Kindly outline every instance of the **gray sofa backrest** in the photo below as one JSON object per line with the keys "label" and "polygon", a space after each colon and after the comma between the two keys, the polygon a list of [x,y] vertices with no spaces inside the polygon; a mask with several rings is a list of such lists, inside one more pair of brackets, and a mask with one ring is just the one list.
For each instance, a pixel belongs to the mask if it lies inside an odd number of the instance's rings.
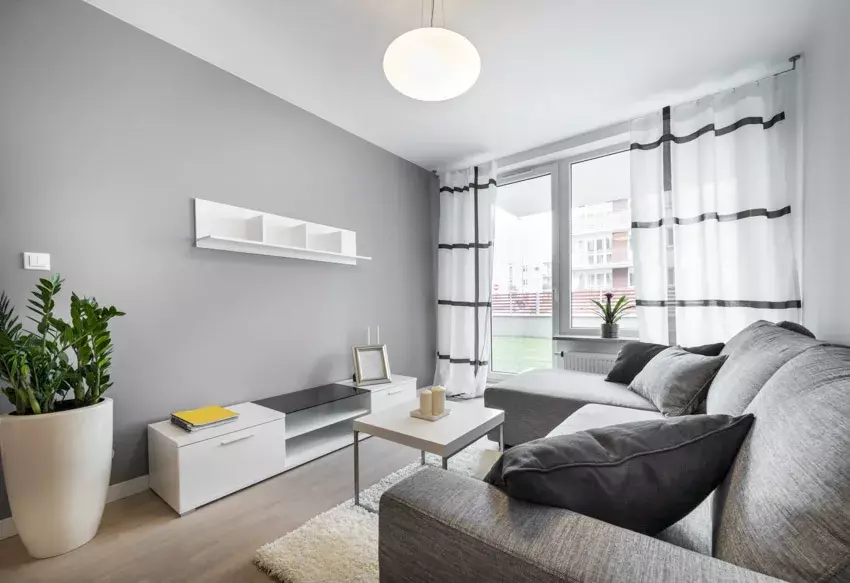
{"label": "gray sofa backrest", "polygon": [[786,363],[806,350],[823,343],[807,336],[786,329],[766,321],[757,321],[744,329],[728,341],[721,354],[726,355],[727,359],[712,382],[706,400],[706,413],[713,414],[741,415],[769,379]]}
{"label": "gray sofa backrest", "polygon": [[[755,416],[755,422],[723,484],[714,494],[718,512],[714,521],[714,555],[720,559],[790,581],[846,581],[850,573],[850,348],[815,344],[782,366],[764,385],[745,410]],[[803,342],[783,344],[789,350],[798,351]],[[764,346],[765,340],[755,340],[757,346]]]}

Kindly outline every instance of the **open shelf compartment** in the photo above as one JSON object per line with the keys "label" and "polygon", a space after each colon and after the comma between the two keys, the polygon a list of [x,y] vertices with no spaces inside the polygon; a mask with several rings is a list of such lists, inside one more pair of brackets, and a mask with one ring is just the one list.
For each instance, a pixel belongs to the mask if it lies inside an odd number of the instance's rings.
{"label": "open shelf compartment", "polygon": [[[299,436],[286,440],[286,469],[288,470],[353,444],[353,421],[345,420]],[[360,433],[358,442],[370,436]]]}
{"label": "open shelf compartment", "polygon": [[196,198],[195,203],[195,243],[197,247],[230,251],[354,265],[360,260],[372,259],[356,255],[356,233],[352,231]]}
{"label": "open shelf compartment", "polygon": [[287,424],[286,439],[290,440],[341,422],[349,421],[369,413],[369,395],[353,395],[352,396],[287,414]]}

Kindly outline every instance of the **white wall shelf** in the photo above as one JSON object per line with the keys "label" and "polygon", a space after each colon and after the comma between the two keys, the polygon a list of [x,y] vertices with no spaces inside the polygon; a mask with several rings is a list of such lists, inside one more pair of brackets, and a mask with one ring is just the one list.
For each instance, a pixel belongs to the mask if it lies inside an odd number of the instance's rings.
{"label": "white wall shelf", "polygon": [[351,231],[196,198],[195,203],[195,243],[197,247],[245,253],[354,265],[360,260],[368,260],[372,258],[356,255],[356,233]]}

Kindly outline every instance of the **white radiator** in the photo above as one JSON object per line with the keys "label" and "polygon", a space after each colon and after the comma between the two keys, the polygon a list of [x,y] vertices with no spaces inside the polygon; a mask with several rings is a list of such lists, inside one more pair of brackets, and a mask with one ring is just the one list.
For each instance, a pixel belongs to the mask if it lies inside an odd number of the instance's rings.
{"label": "white radiator", "polygon": [[561,352],[564,369],[600,374],[607,374],[612,367],[616,359],[616,354],[597,353],[585,352]]}

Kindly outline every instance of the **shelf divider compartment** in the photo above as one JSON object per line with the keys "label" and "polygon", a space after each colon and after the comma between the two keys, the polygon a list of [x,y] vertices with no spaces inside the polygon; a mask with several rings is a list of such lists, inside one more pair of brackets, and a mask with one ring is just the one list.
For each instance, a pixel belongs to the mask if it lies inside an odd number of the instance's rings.
{"label": "shelf divider compartment", "polygon": [[203,248],[351,265],[356,265],[358,260],[368,260],[372,258],[356,255],[356,233],[352,231],[210,201],[195,198],[195,246]]}

